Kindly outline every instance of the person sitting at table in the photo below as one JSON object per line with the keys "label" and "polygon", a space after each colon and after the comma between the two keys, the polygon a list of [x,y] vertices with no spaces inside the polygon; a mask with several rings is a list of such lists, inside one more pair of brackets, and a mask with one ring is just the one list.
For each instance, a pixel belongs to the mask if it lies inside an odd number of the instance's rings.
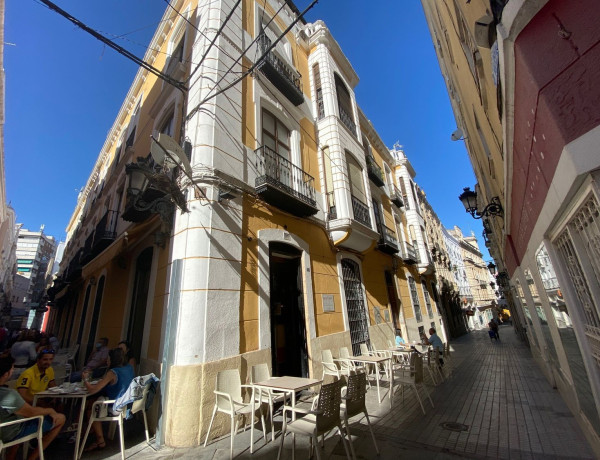
{"label": "person sitting at table", "polygon": [[[90,395],[98,394],[106,397],[110,400],[115,400],[126,392],[134,377],[134,373],[133,369],[125,360],[125,356],[121,348],[116,348],[109,351],[109,355],[108,359],[109,369],[101,380],[95,384],[89,383],[89,378],[92,373],[88,370],[83,373],[85,385]],[[96,440],[85,449],[86,452],[105,448],[106,444],[103,433],[101,422],[94,422],[92,425]],[[92,416],[90,411],[87,416]]]}
{"label": "person sitting at table", "polygon": [[[11,377],[14,369],[14,359],[10,356],[0,358],[0,395],[0,423],[41,415],[44,416],[42,430],[44,434],[42,438],[43,447],[44,451],[59,433],[66,421],[64,414],[57,413],[54,409],[30,406],[17,391],[4,386]],[[35,432],[38,427],[38,420],[32,420],[25,423],[4,427],[0,434],[0,439],[4,442],[8,442]],[[14,460],[20,445],[16,445],[9,448],[6,456],[7,460]],[[38,459],[39,449],[35,448],[31,452],[27,459],[32,460]]]}
{"label": "person sitting at table", "polygon": [[38,352],[36,364],[26,370],[19,376],[17,384],[17,390],[22,398],[29,404],[33,404],[34,395],[47,389],[56,386],[54,375],[54,371],[51,365],[54,358],[55,351],[51,349],[45,349]]}
{"label": "person sitting at table", "polygon": [[131,353],[131,351],[129,345],[127,341],[124,340],[118,343],[118,347],[122,349],[125,355],[125,359],[128,364],[131,365],[135,374],[137,364],[135,359]]}
{"label": "person sitting at table", "polygon": [[14,376],[16,379],[25,369],[29,367],[30,363],[35,361],[37,356],[36,346],[32,338],[32,331],[22,331],[20,334],[16,342],[11,346],[11,355],[15,361],[14,368],[15,366]]}
{"label": "person sitting at table", "polygon": [[428,338],[423,334],[425,344],[430,345],[435,349],[439,350],[439,358],[440,366],[444,366],[443,355],[443,350],[444,348],[443,343],[437,334],[435,328],[430,328],[429,331],[430,337]]}
{"label": "person sitting at table", "polygon": [[108,338],[104,337],[99,339],[97,343],[95,344],[96,348],[90,355],[88,361],[81,372],[72,372],[70,378],[70,382],[78,382],[81,380],[83,371],[91,371],[92,375],[92,378],[99,378],[103,376],[107,367],[107,359],[109,354],[108,343]]}
{"label": "person sitting at table", "polygon": [[396,347],[403,347],[407,346],[407,345],[401,334],[401,333],[400,329],[396,329],[395,337],[395,341]]}

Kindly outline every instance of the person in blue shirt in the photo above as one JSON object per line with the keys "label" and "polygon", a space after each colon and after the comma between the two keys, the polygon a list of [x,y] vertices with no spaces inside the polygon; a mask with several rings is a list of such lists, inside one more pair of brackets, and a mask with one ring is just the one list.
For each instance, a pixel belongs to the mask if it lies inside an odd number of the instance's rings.
{"label": "person in blue shirt", "polygon": [[439,353],[440,353],[439,358],[440,366],[444,366],[443,356],[444,346],[442,341],[437,334],[435,328],[430,328],[429,330],[430,338],[424,337],[424,340],[427,345],[431,345],[434,349],[438,349]]}

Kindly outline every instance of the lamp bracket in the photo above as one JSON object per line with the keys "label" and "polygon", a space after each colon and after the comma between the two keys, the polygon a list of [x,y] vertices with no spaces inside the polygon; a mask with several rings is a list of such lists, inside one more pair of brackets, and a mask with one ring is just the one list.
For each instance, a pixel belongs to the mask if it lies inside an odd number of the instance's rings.
{"label": "lamp bracket", "polygon": [[473,208],[470,212],[473,218],[477,219],[481,219],[485,217],[495,216],[503,218],[503,209],[499,197],[493,197],[488,205],[480,212]]}

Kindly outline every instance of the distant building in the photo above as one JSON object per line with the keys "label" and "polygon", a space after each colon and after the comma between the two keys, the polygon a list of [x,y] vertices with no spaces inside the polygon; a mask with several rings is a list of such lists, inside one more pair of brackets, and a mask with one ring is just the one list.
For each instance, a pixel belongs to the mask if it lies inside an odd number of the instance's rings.
{"label": "distant building", "polygon": [[41,324],[41,318],[45,310],[44,296],[50,280],[52,267],[56,250],[56,243],[54,237],[44,234],[44,226],[42,225],[39,231],[33,231],[23,228],[22,224],[17,224],[18,231],[17,246],[17,268],[16,275],[28,281],[24,295],[20,296],[14,308],[20,311],[26,312],[28,316],[27,321],[23,326],[38,328]]}

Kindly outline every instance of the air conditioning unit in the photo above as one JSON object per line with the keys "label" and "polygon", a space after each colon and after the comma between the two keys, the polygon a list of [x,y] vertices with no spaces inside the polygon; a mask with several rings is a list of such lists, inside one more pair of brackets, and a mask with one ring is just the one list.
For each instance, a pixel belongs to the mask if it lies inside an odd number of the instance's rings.
{"label": "air conditioning unit", "polygon": [[484,48],[491,48],[491,47],[496,39],[496,23],[493,17],[488,15],[485,15],[475,21],[474,33],[477,46]]}

